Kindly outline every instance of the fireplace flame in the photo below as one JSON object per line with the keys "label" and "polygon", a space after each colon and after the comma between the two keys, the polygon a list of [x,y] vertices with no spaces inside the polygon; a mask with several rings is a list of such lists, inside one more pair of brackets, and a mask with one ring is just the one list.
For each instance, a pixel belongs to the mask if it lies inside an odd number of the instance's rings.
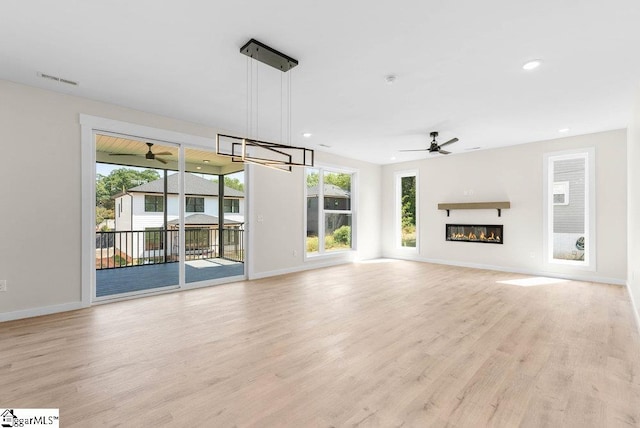
{"label": "fireplace flame", "polygon": [[[470,241],[481,242],[488,242],[501,243],[501,237],[494,231],[478,230],[478,228],[474,231],[460,231],[459,228],[457,232],[451,231],[448,240]],[[479,235],[475,233],[477,231]]]}

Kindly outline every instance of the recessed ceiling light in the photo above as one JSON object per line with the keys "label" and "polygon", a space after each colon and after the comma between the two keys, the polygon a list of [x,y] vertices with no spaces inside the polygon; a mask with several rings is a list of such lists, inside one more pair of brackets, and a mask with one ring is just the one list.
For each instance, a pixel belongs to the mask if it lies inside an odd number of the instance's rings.
{"label": "recessed ceiling light", "polygon": [[201,170],[203,168],[199,166],[196,167],[197,170]]}
{"label": "recessed ceiling light", "polygon": [[392,74],[390,75],[385,76],[385,82],[390,85],[395,83],[397,79],[397,76]]}
{"label": "recessed ceiling light", "polygon": [[207,159],[204,159],[203,161],[205,164],[211,162]]}
{"label": "recessed ceiling light", "polygon": [[523,69],[528,71],[533,70],[537,68],[541,65],[541,60],[537,59],[536,60],[532,60],[525,63],[522,67]]}
{"label": "recessed ceiling light", "polygon": [[397,157],[394,156],[390,157],[390,160],[396,160],[396,158]]}
{"label": "recessed ceiling light", "polygon": [[569,131],[571,129],[567,128],[561,128],[563,129],[559,129],[558,132],[563,133],[565,133]]}
{"label": "recessed ceiling light", "polygon": [[309,138],[313,135],[311,133],[307,132],[306,132],[301,135],[305,138]]}

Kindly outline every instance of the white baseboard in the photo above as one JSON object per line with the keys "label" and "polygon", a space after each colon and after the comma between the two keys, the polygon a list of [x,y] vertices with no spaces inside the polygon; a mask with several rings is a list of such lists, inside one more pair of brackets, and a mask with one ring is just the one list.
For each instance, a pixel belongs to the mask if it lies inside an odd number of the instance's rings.
{"label": "white baseboard", "polygon": [[15,320],[57,313],[81,309],[87,307],[81,302],[71,302],[62,304],[43,307],[39,307],[4,313],[0,313],[0,322],[10,321]]}
{"label": "white baseboard", "polygon": [[325,261],[320,262],[316,262],[283,269],[254,273],[247,279],[254,280],[259,279],[292,273],[339,265],[353,263],[353,260],[349,259],[337,259],[333,258]]}
{"label": "white baseboard", "polygon": [[636,304],[632,290],[627,280],[626,286],[631,302],[632,308],[633,314],[634,312],[634,317],[639,334],[640,332],[640,314],[639,309]]}
{"label": "white baseboard", "polygon": [[557,278],[581,281],[590,282],[594,282],[624,286],[627,282],[623,279],[596,276],[588,274],[566,274],[554,272],[525,269],[492,265],[436,259],[425,258],[417,256],[403,257],[398,257],[396,254],[393,258],[423,262],[463,267],[490,270],[536,276],[540,276]]}

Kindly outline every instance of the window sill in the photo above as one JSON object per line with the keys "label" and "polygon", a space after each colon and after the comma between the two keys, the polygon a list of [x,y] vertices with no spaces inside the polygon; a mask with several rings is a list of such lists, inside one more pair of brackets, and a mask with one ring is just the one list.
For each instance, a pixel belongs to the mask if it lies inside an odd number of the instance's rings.
{"label": "window sill", "polygon": [[343,250],[321,253],[305,253],[305,261],[315,260],[318,259],[333,258],[343,256],[352,256],[356,254],[356,249],[350,249],[348,250]]}

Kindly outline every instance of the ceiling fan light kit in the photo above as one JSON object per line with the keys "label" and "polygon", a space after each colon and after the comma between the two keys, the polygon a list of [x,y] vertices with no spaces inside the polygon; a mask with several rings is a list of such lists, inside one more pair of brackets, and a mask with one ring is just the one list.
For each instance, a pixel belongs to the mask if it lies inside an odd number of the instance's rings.
{"label": "ceiling fan light kit", "polygon": [[[252,39],[240,48],[240,52],[248,57],[247,93],[249,94],[247,109],[248,138],[221,134],[216,135],[216,154],[231,157],[233,162],[239,162],[255,164],[291,173],[293,167],[299,166],[304,167],[314,166],[314,150],[301,147],[291,146],[291,84],[290,75],[288,75],[288,132],[288,144],[263,141],[256,138],[251,138],[251,119],[253,115],[253,102],[249,103],[249,98],[253,97],[253,85],[251,61],[259,61],[285,73],[298,65],[297,60],[274,49],[269,46],[254,39]],[[305,138],[310,138],[311,134],[304,134]]]}

